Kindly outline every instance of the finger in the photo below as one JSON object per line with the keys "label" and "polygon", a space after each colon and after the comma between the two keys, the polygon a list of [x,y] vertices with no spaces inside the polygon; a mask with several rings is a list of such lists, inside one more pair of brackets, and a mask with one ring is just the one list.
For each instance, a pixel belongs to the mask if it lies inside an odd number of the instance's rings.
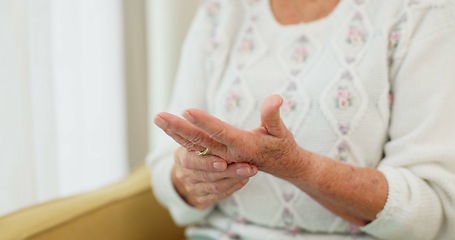
{"label": "finger", "polygon": [[[189,187],[188,191],[191,195],[185,200],[191,205],[199,209],[205,209],[218,202],[228,197],[246,185],[250,178],[245,178],[236,181],[224,180],[217,183],[204,183],[193,185]],[[219,184],[216,186],[214,185]]]}
{"label": "finger", "polygon": [[176,116],[168,113],[163,112],[156,115],[154,119],[155,124],[166,132],[170,136],[174,138],[179,144],[183,144],[183,146],[189,146],[196,145],[192,147],[194,150],[201,151],[205,149],[206,147],[210,149],[212,154],[217,154],[215,153],[220,151],[217,149],[222,149],[221,151],[225,150],[225,146],[211,138],[206,134],[202,131],[186,120]]}
{"label": "finger", "polygon": [[211,193],[207,195],[203,196],[200,196],[197,200],[197,201],[205,206],[209,206],[214,204],[230,196],[242,188],[248,183],[249,179],[247,177],[246,179],[231,186],[231,187],[220,193]]}
{"label": "finger", "polygon": [[284,100],[278,95],[273,95],[266,98],[261,107],[261,124],[267,131],[270,135],[278,137],[285,137],[288,131],[284,123],[281,118],[280,113],[280,108]]}
{"label": "finger", "polygon": [[225,171],[218,172],[210,171],[196,171],[193,173],[196,181],[204,182],[208,182],[212,183],[224,179],[240,179],[257,175],[258,170],[256,166],[243,163],[235,163],[229,165]]}
{"label": "finger", "polygon": [[211,183],[202,183],[198,186],[201,187],[208,194],[215,194],[222,195],[235,189],[237,189],[237,190],[242,187],[248,182],[249,178],[240,178],[236,179],[232,178],[227,178],[229,179],[222,179],[218,181]]}
{"label": "finger", "polygon": [[183,147],[190,151],[203,151],[205,148],[202,146],[195,144],[194,143],[179,135],[174,132],[169,130],[170,129],[166,129],[164,130],[163,130],[167,135],[174,139],[175,143],[176,142]]}
{"label": "finger", "polygon": [[243,143],[242,139],[249,137],[244,134],[248,134],[248,133],[235,127],[212,116],[204,112],[197,109],[188,109],[183,112],[183,117],[193,124],[198,128],[205,132],[209,137],[227,146],[230,146],[234,143]]}
{"label": "finger", "polygon": [[224,171],[227,169],[228,165],[226,161],[216,156],[210,155],[202,156],[198,156],[193,152],[191,152],[184,148],[179,148],[175,153],[175,159],[177,163],[181,166],[186,169],[193,170],[198,170],[206,172],[216,171]]}

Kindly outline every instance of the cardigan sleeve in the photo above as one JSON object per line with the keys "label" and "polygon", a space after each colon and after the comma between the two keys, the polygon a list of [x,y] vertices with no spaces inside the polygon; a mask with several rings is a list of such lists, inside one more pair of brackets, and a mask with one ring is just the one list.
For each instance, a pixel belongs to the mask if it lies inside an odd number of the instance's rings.
{"label": "cardigan sleeve", "polygon": [[389,134],[390,139],[384,148],[385,156],[377,168],[385,175],[389,188],[388,196],[385,206],[374,221],[362,228],[364,232],[381,239],[452,239],[455,234],[455,160],[455,121],[455,24],[453,18],[455,7],[452,1],[447,1],[447,5],[414,10],[416,26],[409,30],[409,40],[403,47],[403,54],[395,59],[397,66],[392,66],[391,83],[394,99],[391,115]]}
{"label": "cardigan sleeve", "polygon": [[[190,107],[193,108],[206,109],[206,101],[205,97],[206,87],[205,67],[208,49],[210,45],[211,35],[219,6],[217,1],[205,1],[200,6],[192,23],[184,41],[177,74],[171,98],[171,102],[168,111],[179,116],[183,110]],[[148,157],[147,161],[152,173],[152,187],[155,195],[159,202],[169,210],[175,222],[179,225],[185,225],[197,222],[203,219],[212,211],[213,207],[203,210],[196,209],[188,205],[179,195],[174,188],[171,179],[171,170],[174,163],[173,154],[178,145],[173,140],[158,128],[154,126],[153,133],[154,145]]]}

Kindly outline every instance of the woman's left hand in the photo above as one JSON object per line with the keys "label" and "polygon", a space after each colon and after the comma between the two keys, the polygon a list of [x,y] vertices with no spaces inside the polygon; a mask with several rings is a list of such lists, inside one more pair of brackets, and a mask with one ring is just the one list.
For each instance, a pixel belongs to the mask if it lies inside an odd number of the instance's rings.
{"label": "woman's left hand", "polygon": [[259,127],[250,131],[241,130],[210,115],[200,110],[192,109],[184,111],[183,116],[186,120],[170,114],[164,113],[157,114],[166,122],[166,127],[165,132],[180,144],[187,145],[202,146],[210,149],[210,154],[218,156],[229,162],[242,162],[256,165],[258,169],[284,179],[292,179],[301,176],[301,170],[305,169],[305,163],[310,153],[299,147],[296,143],[291,133],[287,128],[280,117],[279,110],[283,102],[282,98],[277,95],[272,95],[265,100],[261,108],[261,122]]}

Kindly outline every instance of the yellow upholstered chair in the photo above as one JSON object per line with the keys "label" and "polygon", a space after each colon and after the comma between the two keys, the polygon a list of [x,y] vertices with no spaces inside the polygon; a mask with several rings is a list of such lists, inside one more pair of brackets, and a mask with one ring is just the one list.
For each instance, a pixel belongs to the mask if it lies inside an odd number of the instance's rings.
{"label": "yellow upholstered chair", "polygon": [[0,218],[0,240],[89,240],[93,239],[120,240],[152,240],[156,239],[171,240],[180,240],[184,238],[183,229],[176,226],[172,221],[167,211],[157,203],[151,191],[150,184],[150,173],[145,165],[134,171],[131,175],[119,182],[96,191],[67,198],[59,199],[20,210]]}

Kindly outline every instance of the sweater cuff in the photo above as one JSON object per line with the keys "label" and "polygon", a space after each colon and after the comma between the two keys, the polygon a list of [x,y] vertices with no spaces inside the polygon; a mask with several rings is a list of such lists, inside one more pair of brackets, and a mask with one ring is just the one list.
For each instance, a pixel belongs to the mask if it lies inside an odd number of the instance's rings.
{"label": "sweater cuff", "polygon": [[378,214],[375,220],[365,226],[360,228],[363,232],[380,239],[396,239],[397,236],[401,235],[400,232],[404,232],[403,223],[413,217],[409,217],[412,213],[406,211],[402,204],[408,202],[409,190],[406,181],[398,169],[386,166],[384,166],[377,169],[384,174],[388,184],[388,196],[384,208]]}
{"label": "sweater cuff", "polygon": [[170,212],[173,219],[177,225],[181,226],[186,225],[200,221],[204,219],[213,209],[213,207],[203,210],[196,209],[186,203],[180,196],[175,189],[172,183],[171,178],[171,172],[173,161],[170,159],[165,159],[160,164],[155,167],[152,175],[152,179],[153,191],[159,202],[163,205],[167,207]]}

